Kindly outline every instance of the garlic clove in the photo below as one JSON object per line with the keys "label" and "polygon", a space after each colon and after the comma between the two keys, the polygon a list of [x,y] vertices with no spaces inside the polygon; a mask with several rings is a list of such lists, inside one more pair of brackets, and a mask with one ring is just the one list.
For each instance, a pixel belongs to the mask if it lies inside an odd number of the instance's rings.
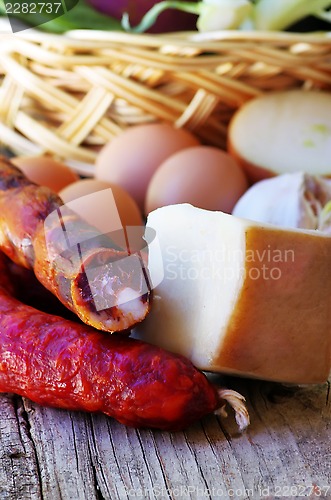
{"label": "garlic clove", "polygon": [[331,235],[331,201],[327,202],[329,203],[326,203],[322,210],[320,214],[319,221],[318,230]]}
{"label": "garlic clove", "polygon": [[323,208],[331,199],[331,180],[318,176],[311,176],[303,172],[295,172],[297,173],[285,174],[270,178],[256,183],[239,199],[232,213],[237,216],[261,222],[268,223],[288,228],[294,228],[317,229],[325,231],[328,225],[331,233],[331,213],[327,215],[323,212]]}

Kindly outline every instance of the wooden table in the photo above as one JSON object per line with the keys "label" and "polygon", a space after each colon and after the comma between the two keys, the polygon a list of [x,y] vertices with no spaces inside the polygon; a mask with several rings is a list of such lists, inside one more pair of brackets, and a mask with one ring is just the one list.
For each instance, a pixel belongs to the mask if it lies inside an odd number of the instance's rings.
{"label": "wooden table", "polygon": [[183,432],[173,433],[128,428],[102,415],[94,415],[43,408],[17,396],[0,394],[0,499],[21,500],[88,500],[140,498],[145,499],[229,499],[317,498],[331,498],[331,407],[330,382],[321,385],[297,388],[252,380],[226,379],[227,385],[242,392],[246,396],[251,418],[251,425],[243,435],[238,435],[232,414],[226,419],[211,415]]}

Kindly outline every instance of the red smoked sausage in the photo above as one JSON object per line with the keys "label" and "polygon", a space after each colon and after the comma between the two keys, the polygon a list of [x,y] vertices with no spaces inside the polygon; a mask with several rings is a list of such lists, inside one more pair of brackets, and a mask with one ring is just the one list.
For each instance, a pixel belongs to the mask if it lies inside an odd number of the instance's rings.
{"label": "red smoked sausage", "polygon": [[237,411],[237,422],[242,429],[248,424],[248,416],[242,397],[237,393],[223,389],[217,391],[204,374],[197,370],[187,359],[143,342],[116,334],[108,335],[83,324],[75,323],[57,316],[44,313],[21,303],[10,295],[7,290],[6,269],[2,261],[0,268],[0,391],[17,393],[42,405],[93,412],[102,412],[129,426],[177,430],[184,428],[193,422],[223,406],[227,400]]}

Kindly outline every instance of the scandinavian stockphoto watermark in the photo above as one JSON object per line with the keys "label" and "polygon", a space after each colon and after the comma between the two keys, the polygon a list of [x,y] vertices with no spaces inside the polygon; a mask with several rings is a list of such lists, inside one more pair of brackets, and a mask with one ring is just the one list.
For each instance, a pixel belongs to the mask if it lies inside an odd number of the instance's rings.
{"label": "scandinavian stockphoto watermark", "polygon": [[163,499],[167,498],[176,499],[190,499],[194,498],[201,499],[232,499],[241,500],[254,499],[258,500],[262,499],[307,498],[329,498],[331,489],[330,485],[322,484],[323,485],[313,484],[299,483],[297,484],[287,484],[257,485],[254,487],[236,486],[232,487],[223,485],[207,487],[203,485],[186,485],[180,484],[174,487],[170,488],[164,485],[156,485],[149,487],[125,487],[117,489],[115,493],[127,498],[158,498]]}
{"label": "scandinavian stockphoto watermark", "polygon": [[266,243],[264,248],[256,249],[250,249],[232,248],[228,245],[224,244],[213,250],[207,248],[199,249],[188,248],[179,250],[174,246],[169,245],[166,249],[164,260],[165,270],[165,277],[169,280],[210,280],[214,279],[229,282],[245,275],[249,279],[255,281],[262,279],[275,281],[281,279],[283,265],[294,262],[295,258],[294,249],[277,249]]}
{"label": "scandinavian stockphoto watermark", "polygon": [[[47,216],[44,225],[46,246],[49,260],[57,270],[65,269],[66,273],[70,275],[79,272],[83,272],[97,311],[125,304],[146,294],[166,280],[191,280],[202,281],[219,280],[226,284],[245,276],[252,280],[280,280],[285,265],[291,265],[295,260],[294,250],[272,248],[267,242],[263,248],[244,250],[225,243],[216,249],[202,248],[178,248],[173,245],[161,247],[157,234],[151,227],[123,227],[112,191],[109,187],[101,191],[83,196],[59,207]],[[125,293],[116,293],[119,281],[122,282]],[[117,252],[106,252],[114,248]]]}
{"label": "scandinavian stockphoto watermark", "polygon": [[[77,5],[80,0],[47,0],[43,1],[33,0],[3,0],[3,6],[10,23],[13,34],[14,33],[27,29],[29,27],[37,27],[45,23],[53,20],[61,16],[65,15]],[[28,21],[28,27],[23,20]]]}

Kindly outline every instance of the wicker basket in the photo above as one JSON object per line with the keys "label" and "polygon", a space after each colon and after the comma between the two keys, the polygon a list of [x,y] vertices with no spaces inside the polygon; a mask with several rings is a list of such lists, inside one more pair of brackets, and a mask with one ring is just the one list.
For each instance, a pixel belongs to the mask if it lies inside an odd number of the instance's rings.
{"label": "wicker basket", "polygon": [[0,141],[18,154],[32,154],[47,153],[65,160],[80,173],[93,176],[93,165],[99,148],[130,125],[158,121],[169,122],[193,131],[203,142],[224,148],[226,144],[227,125],[235,110],[249,99],[266,91],[299,87],[331,90],[331,34],[308,34],[244,32],[229,31],[210,34],[188,33],[177,33],[169,35],[133,35],[119,32],[73,31],[64,36],[48,35],[35,30],[13,35],[2,35],[0,46]]}

